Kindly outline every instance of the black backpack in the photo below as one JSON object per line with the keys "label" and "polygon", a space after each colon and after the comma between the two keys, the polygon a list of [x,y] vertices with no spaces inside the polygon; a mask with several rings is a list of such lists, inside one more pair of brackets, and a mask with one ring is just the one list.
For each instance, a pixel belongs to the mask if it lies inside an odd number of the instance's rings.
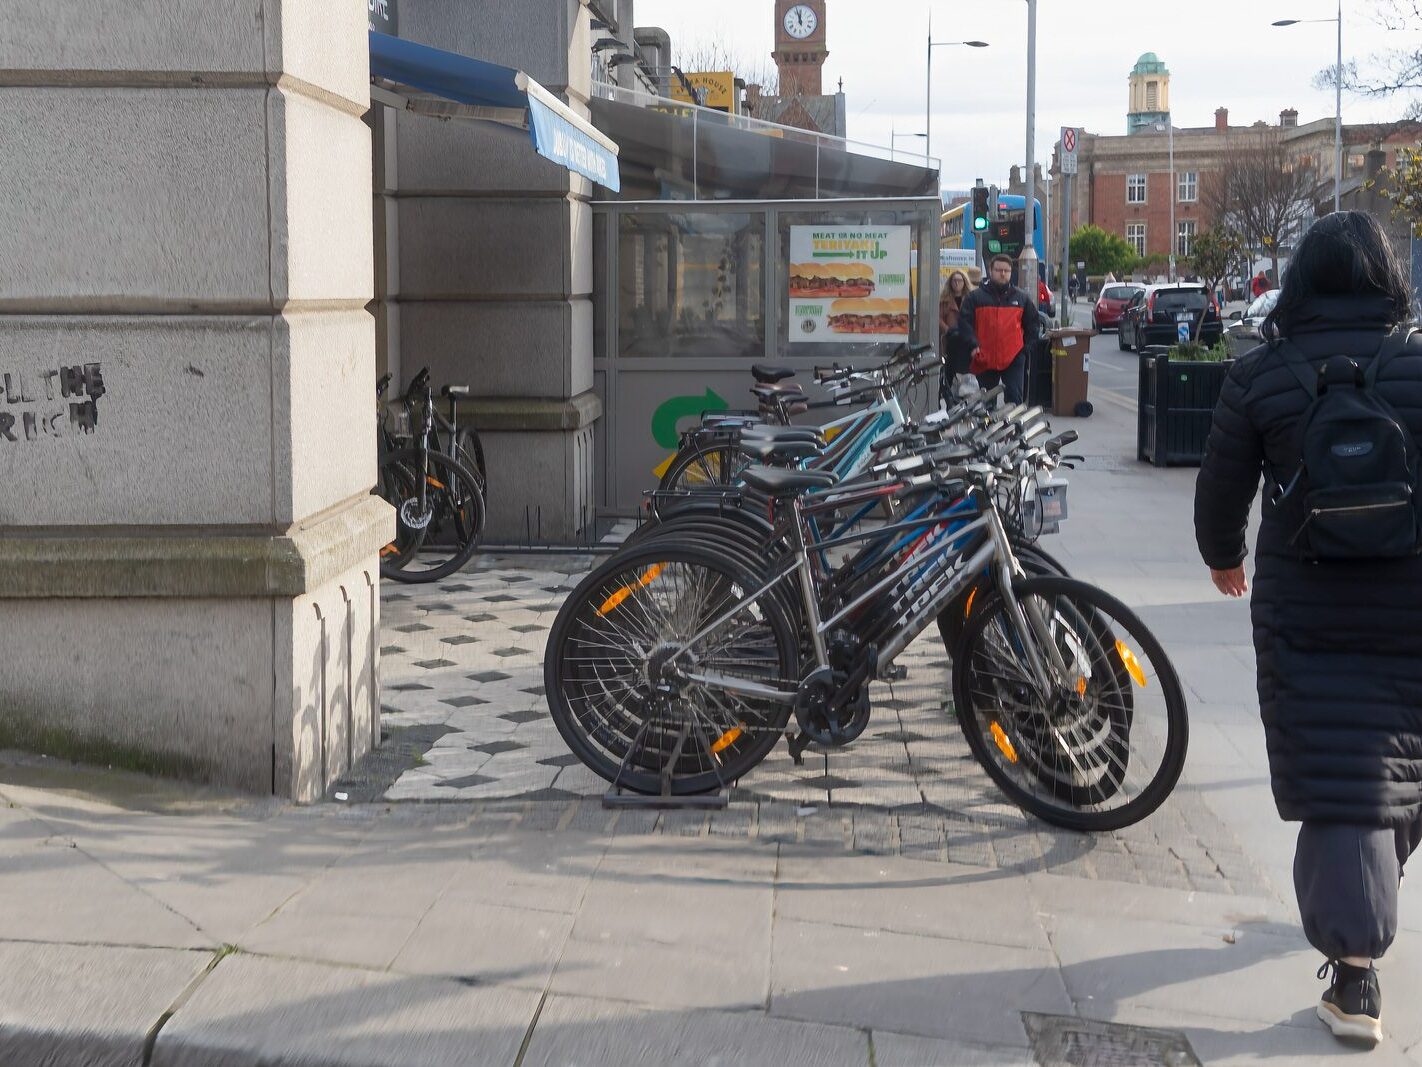
{"label": "black backpack", "polygon": [[1405,347],[1412,330],[1390,332],[1365,371],[1346,356],[1332,356],[1311,379],[1312,366],[1288,340],[1279,344],[1283,362],[1313,399],[1298,423],[1298,443],[1302,464],[1289,485],[1276,493],[1275,504],[1290,508],[1298,524],[1289,543],[1306,561],[1400,558],[1422,551],[1418,447],[1407,424],[1374,389],[1381,367]]}

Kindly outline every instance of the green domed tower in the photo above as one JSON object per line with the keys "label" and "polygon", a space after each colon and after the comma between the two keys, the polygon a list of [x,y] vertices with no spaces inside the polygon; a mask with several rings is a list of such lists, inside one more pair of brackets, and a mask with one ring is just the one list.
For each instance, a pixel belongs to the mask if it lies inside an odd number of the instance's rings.
{"label": "green domed tower", "polygon": [[1152,52],[1147,52],[1138,59],[1129,76],[1129,106],[1127,120],[1127,134],[1155,132],[1154,128],[1157,123],[1170,123],[1169,98],[1169,72],[1164,63]]}

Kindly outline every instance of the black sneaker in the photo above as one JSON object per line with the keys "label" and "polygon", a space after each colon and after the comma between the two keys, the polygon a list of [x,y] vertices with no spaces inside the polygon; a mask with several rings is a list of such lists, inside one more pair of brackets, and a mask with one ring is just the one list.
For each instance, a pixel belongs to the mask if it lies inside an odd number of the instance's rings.
{"label": "black sneaker", "polygon": [[1318,970],[1317,978],[1324,979],[1332,967],[1333,973],[1330,988],[1325,992],[1317,1009],[1318,1016],[1337,1037],[1358,1040],[1375,1046],[1382,1038],[1380,988],[1376,970],[1371,966],[1364,968],[1330,959]]}

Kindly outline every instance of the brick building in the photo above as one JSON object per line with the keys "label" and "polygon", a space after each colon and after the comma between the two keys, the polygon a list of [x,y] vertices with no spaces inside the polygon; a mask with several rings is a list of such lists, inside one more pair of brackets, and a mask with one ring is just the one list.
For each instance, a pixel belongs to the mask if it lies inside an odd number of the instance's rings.
{"label": "brick building", "polygon": [[760,86],[747,86],[747,110],[757,118],[841,138],[847,135],[846,99],[843,91],[827,95],[823,90],[823,66],[829,54],[827,46],[826,0],[776,0],[774,11],[775,23],[775,50],[772,54],[778,73],[778,95],[762,94]]}
{"label": "brick building", "polygon": [[[1317,199],[1331,205],[1335,124],[1331,116],[1300,125],[1297,111],[1284,109],[1274,124],[1260,121],[1247,125],[1231,125],[1227,108],[1217,108],[1213,127],[1173,127],[1169,106],[1169,71],[1153,52],[1144,54],[1131,72],[1126,134],[1113,136],[1082,130],[1078,143],[1078,172],[1071,182],[1071,230],[1090,223],[1126,238],[1141,256],[1169,256],[1173,239],[1177,257],[1189,256],[1194,235],[1210,227],[1214,221],[1205,203],[1206,190],[1230,153],[1254,142],[1261,133],[1280,138],[1300,164],[1319,168],[1320,186]],[[1387,124],[1343,126],[1345,192],[1367,173],[1369,151],[1382,151],[1386,166],[1395,163],[1398,145],[1416,143],[1417,129]],[[1054,211],[1060,211],[1062,183],[1055,149],[1049,174]],[[1175,231],[1171,233],[1171,199],[1174,203]],[[1059,234],[1053,230],[1048,243],[1055,244]],[[1174,182],[1170,176],[1173,140]]]}

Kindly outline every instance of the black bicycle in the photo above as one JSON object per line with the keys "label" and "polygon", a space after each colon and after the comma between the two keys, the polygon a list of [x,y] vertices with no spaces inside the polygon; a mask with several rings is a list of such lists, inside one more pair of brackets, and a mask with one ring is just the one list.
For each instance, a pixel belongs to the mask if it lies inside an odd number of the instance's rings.
{"label": "black bicycle", "polygon": [[[474,554],[486,519],[482,454],[476,434],[458,427],[455,406],[458,397],[468,395],[468,387],[445,386],[441,393],[450,400],[450,418],[444,419],[436,409],[428,369],[422,369],[411,382],[403,401],[410,432],[406,435],[391,427],[382,402],[377,494],[390,503],[397,511],[396,537],[381,550],[381,576],[405,583],[427,583],[441,579],[461,569]],[[377,385],[377,399],[382,399],[391,379],[386,374]]]}

